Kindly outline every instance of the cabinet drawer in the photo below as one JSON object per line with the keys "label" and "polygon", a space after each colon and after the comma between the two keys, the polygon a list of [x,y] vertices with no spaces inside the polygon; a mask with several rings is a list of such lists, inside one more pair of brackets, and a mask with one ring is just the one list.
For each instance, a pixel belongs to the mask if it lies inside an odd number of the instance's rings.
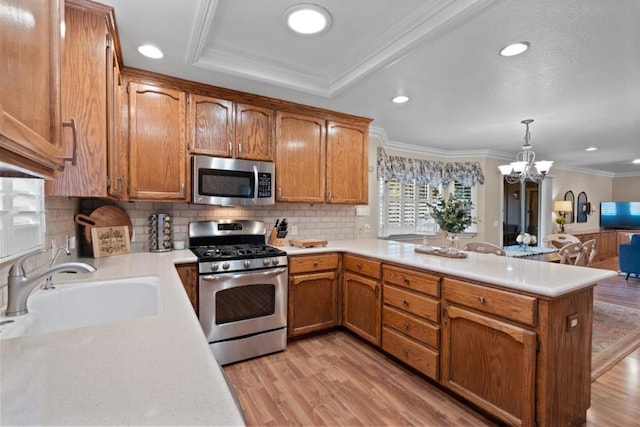
{"label": "cabinet drawer", "polygon": [[381,263],[378,261],[351,255],[344,255],[343,262],[343,268],[363,275],[378,279],[380,279],[381,275]]}
{"label": "cabinet drawer", "polygon": [[384,306],[383,311],[383,325],[391,327],[415,339],[436,349],[439,349],[440,328],[424,320],[389,306]]}
{"label": "cabinet drawer", "polygon": [[440,318],[440,303],[432,298],[399,288],[384,284],[383,291],[384,303],[437,323]]}
{"label": "cabinet drawer", "polygon": [[444,298],[448,301],[455,302],[484,312],[493,314],[525,324],[531,325],[535,325],[537,321],[537,299],[533,297],[517,294],[468,283],[453,279],[445,278],[443,282],[444,290]]}
{"label": "cabinet drawer", "polygon": [[316,255],[295,256],[289,258],[289,274],[294,274],[302,272],[310,272],[328,270],[335,270],[338,266],[338,254],[318,254]]}
{"label": "cabinet drawer", "polygon": [[438,380],[439,368],[439,354],[431,349],[421,345],[413,340],[402,335],[387,327],[384,327],[382,337],[382,348],[386,351],[434,380]]}
{"label": "cabinet drawer", "polygon": [[407,288],[436,297],[440,297],[440,285],[441,277],[427,273],[413,271],[393,266],[383,265],[383,278],[384,282],[391,283],[395,285]]}

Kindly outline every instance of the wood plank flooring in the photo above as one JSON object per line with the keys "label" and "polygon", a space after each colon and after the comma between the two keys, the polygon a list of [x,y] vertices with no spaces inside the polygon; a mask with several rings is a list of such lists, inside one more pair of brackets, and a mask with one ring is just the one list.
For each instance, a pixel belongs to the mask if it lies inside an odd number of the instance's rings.
{"label": "wood plank flooring", "polygon": [[[237,393],[249,426],[320,426],[324,425],[373,426],[479,426],[496,425],[490,419],[468,407],[436,386],[424,380],[346,332],[333,332],[327,334],[290,343],[286,351],[224,367],[225,371]],[[640,426],[640,348],[592,383],[591,407],[587,414],[587,426]],[[626,283],[623,276],[597,285],[594,294],[596,300],[640,308],[640,280],[631,278]],[[617,269],[617,258],[593,265],[598,268]]]}

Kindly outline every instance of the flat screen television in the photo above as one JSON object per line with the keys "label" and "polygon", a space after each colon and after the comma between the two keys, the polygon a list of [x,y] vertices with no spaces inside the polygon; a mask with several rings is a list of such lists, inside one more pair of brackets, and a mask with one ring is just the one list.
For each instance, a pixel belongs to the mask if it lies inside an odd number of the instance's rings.
{"label": "flat screen television", "polygon": [[608,229],[640,229],[640,202],[601,202],[600,207],[600,227]]}

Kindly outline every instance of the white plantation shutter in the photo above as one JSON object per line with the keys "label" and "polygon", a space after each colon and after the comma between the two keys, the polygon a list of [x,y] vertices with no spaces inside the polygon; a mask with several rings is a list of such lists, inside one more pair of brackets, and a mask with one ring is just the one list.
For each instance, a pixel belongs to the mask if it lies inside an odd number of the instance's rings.
{"label": "white plantation shutter", "polygon": [[[411,234],[415,233],[420,221],[430,218],[430,209],[428,205],[431,201],[434,187],[427,184],[405,183],[401,183],[396,180],[390,180],[386,182],[380,180],[380,208],[379,235],[384,236],[403,234]],[[441,186],[436,187],[436,189],[441,193]]]}
{"label": "white plantation shutter", "polygon": [[[452,190],[455,198],[460,199],[465,199],[471,201],[473,204],[470,213],[472,217],[477,218],[477,205],[476,186],[465,186],[461,184],[454,182]],[[472,224],[464,231],[468,233],[477,232],[477,224]]]}

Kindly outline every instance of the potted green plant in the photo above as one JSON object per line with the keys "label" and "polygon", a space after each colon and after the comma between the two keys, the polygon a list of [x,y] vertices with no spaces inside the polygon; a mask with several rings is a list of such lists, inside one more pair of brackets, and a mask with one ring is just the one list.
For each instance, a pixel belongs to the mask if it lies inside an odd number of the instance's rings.
{"label": "potted green plant", "polygon": [[[453,194],[449,194],[448,198],[441,198],[435,203],[428,205],[431,209],[431,214],[440,228],[448,234],[457,234],[461,233],[472,224],[476,222],[471,213],[473,205],[471,201],[467,199],[456,199]],[[449,253],[458,253],[452,241],[450,245]],[[445,239],[449,237],[454,239],[454,236],[445,236]]]}

